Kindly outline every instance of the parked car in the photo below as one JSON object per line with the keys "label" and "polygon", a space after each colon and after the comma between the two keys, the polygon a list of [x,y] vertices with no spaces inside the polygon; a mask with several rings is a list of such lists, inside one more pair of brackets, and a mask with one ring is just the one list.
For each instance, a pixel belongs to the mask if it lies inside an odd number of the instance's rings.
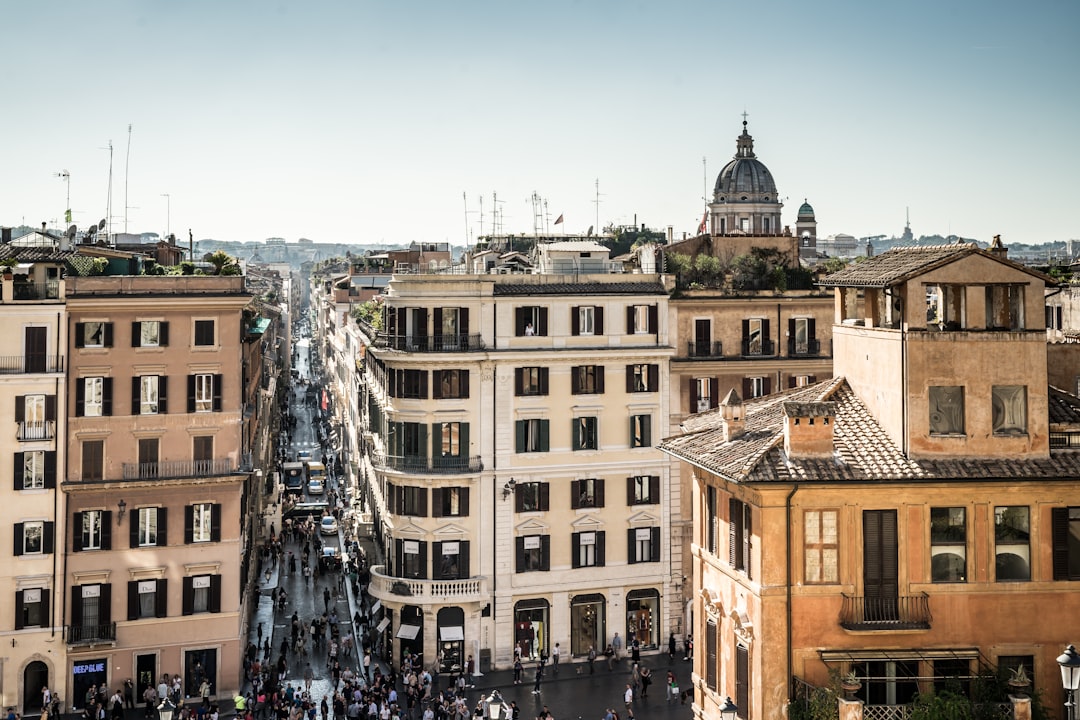
{"label": "parked car", "polygon": [[310,479],[307,485],[307,493],[310,495],[320,495],[324,493],[324,485],[322,479]]}
{"label": "parked car", "polygon": [[326,535],[336,535],[338,532],[338,524],[336,519],[332,516],[324,516],[321,521],[320,530],[321,534]]}
{"label": "parked car", "polygon": [[320,560],[320,569],[325,571],[328,570],[340,570],[342,567],[342,557],[339,549],[335,547],[324,547],[322,553]]}

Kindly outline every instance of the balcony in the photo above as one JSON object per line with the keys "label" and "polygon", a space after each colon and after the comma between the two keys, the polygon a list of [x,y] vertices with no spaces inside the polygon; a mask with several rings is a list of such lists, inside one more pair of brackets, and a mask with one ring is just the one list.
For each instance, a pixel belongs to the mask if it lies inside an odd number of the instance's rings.
{"label": "balcony", "polygon": [[67,625],[67,645],[92,645],[107,642],[116,642],[116,622],[96,625]]}
{"label": "balcony", "polygon": [[368,592],[377,599],[395,602],[406,602],[410,604],[425,604],[441,602],[459,603],[484,602],[488,600],[487,582],[485,576],[476,576],[464,579],[444,580],[409,579],[392,577],[385,574],[386,566],[379,565],[371,567],[371,580]]}
{"label": "balcony", "polygon": [[789,338],[787,353],[789,357],[816,357],[821,355],[821,348],[820,341],[816,339],[809,339],[798,343],[795,338]]}
{"label": "balcony", "polygon": [[60,299],[60,282],[55,280],[50,282],[38,283],[23,282],[15,281],[13,284],[13,301],[26,301],[55,300]]}
{"label": "balcony", "polygon": [[480,473],[483,469],[480,456],[440,457],[432,459],[424,456],[395,456],[372,452],[371,461],[377,469],[408,473],[425,474],[459,474]]}
{"label": "balcony", "polygon": [[[124,463],[122,467],[123,480],[201,478],[228,475],[234,472],[231,460],[227,458],[191,461],[174,461],[135,463]],[[237,472],[241,471],[238,467]]]}
{"label": "balcony", "polygon": [[851,596],[844,594],[840,617],[840,626],[846,629],[859,631],[930,629],[932,618],[929,607],[929,597],[925,592],[917,595],[909,596],[879,597]]}
{"label": "balcony", "polygon": [[744,357],[774,357],[776,354],[775,344],[773,340],[768,338],[746,338],[744,337],[741,342],[741,355]]}
{"label": "balcony", "polygon": [[722,345],[722,341],[689,341],[687,344],[687,358],[722,358],[723,354]]}
{"label": "balcony", "polygon": [[484,347],[481,334],[425,335],[391,335],[381,332],[376,338],[376,347],[402,351],[425,353],[466,352],[482,351]]}
{"label": "balcony", "polygon": [[55,439],[55,421],[25,421],[17,423],[17,439],[20,441],[27,441],[50,440]]}
{"label": "balcony", "polygon": [[60,355],[53,356],[32,354],[31,355],[9,356],[0,356],[0,374],[24,374],[47,373],[64,373],[64,356]]}

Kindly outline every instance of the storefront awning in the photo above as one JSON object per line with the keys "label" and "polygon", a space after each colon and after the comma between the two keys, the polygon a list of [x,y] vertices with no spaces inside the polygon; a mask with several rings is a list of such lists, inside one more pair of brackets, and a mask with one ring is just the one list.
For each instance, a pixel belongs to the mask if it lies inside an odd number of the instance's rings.
{"label": "storefront awning", "polygon": [[448,626],[439,628],[441,642],[442,641],[463,641],[464,639],[463,626]]}
{"label": "storefront awning", "polygon": [[403,624],[399,626],[395,637],[400,639],[413,640],[417,637],[421,629],[420,626]]}
{"label": "storefront awning", "polygon": [[953,649],[899,649],[879,650],[875,649],[841,650],[830,650],[820,651],[821,660],[826,663],[840,663],[885,661],[928,660],[957,659],[973,659],[979,657],[979,650],[975,648],[955,648]]}
{"label": "storefront awning", "polygon": [[372,606],[370,612],[372,616],[378,613],[381,608],[382,608],[381,604],[381,600],[377,600]]}
{"label": "storefront awning", "polygon": [[376,628],[376,632],[380,633],[384,632],[386,628],[390,623],[390,618],[383,618],[380,622]]}

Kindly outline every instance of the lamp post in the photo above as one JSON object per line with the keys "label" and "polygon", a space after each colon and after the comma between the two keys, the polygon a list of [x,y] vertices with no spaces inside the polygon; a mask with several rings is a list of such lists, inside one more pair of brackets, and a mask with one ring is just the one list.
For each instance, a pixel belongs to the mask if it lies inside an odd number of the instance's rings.
{"label": "lamp post", "polygon": [[160,195],[166,198],[167,204],[167,223],[166,240],[171,234],[171,197],[169,193],[164,193]]}
{"label": "lamp post", "polygon": [[158,715],[159,720],[172,720],[176,707],[167,696],[157,707]]}
{"label": "lamp post", "polygon": [[504,720],[509,716],[504,711],[504,702],[498,690],[495,690],[483,701],[488,711],[487,716],[494,720]]}
{"label": "lamp post", "polygon": [[1080,656],[1073,645],[1069,645],[1063,654],[1058,657],[1057,661],[1061,669],[1062,682],[1066,697],[1067,720],[1075,720],[1075,695],[1080,683]]}
{"label": "lamp post", "polygon": [[719,710],[722,720],[736,720],[738,712],[738,708],[728,695]]}

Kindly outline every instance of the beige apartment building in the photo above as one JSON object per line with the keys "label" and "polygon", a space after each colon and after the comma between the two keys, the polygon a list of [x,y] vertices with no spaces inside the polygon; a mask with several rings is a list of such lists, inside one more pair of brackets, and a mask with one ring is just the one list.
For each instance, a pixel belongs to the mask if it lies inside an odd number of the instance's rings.
{"label": "beige apartment building", "polygon": [[381,330],[362,324],[367,343],[361,377],[366,449],[363,472],[368,477],[377,538],[388,562],[374,568],[370,592],[383,609],[383,643],[392,643],[394,660],[409,649],[451,667],[473,656],[481,666],[509,667],[517,644],[528,658],[551,653],[557,643],[563,660],[601,650],[618,634],[625,646],[635,637],[646,651],[665,646],[669,632],[682,633],[683,606],[675,592],[682,578],[672,578],[669,460],[654,448],[666,428],[669,392],[667,369],[671,351],[667,290],[658,274],[622,274],[596,241],[582,239],[540,245],[538,266],[552,272],[523,275],[480,266],[466,274],[399,274],[389,284]]}
{"label": "beige apartment building", "polygon": [[246,566],[243,556],[251,526],[242,522],[249,500],[250,459],[242,454],[244,308],[251,302],[242,277],[166,276],[67,277],[66,286],[68,316],[64,327],[69,363],[64,406],[67,410],[67,460],[61,467],[64,500],[56,549],[66,550],[59,603],[68,658],[66,668],[56,668],[66,677],[68,705],[81,707],[87,687],[103,683],[115,689],[127,678],[135,679],[137,696],[164,673],[183,675],[186,693],[194,695],[203,679],[209,679],[215,694],[228,697],[240,687]]}

